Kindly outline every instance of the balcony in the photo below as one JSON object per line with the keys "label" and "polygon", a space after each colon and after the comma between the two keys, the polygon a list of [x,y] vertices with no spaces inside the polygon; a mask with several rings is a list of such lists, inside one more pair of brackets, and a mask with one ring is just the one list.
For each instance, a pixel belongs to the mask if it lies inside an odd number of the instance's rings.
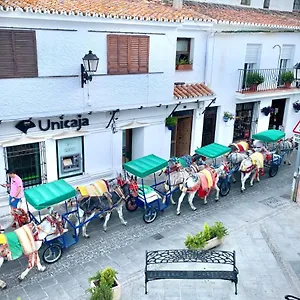
{"label": "balcony", "polygon": [[[238,88],[237,92],[245,94],[246,93],[252,93],[266,91],[275,91],[279,89],[287,89],[296,87],[295,79],[295,69],[291,68],[290,69],[284,68],[286,69],[253,69],[251,70],[239,69],[239,79]],[[287,80],[292,82],[290,84],[286,83]]]}

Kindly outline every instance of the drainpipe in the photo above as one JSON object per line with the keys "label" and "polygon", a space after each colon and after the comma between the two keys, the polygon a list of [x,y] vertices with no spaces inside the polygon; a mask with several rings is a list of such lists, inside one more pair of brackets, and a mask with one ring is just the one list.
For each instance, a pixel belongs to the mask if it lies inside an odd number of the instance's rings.
{"label": "drainpipe", "polygon": [[277,46],[279,48],[279,52],[278,63],[278,69],[280,69],[280,61],[282,49],[280,45],[276,44],[278,45],[273,46],[273,48],[274,50]]}
{"label": "drainpipe", "polygon": [[183,0],[173,0],[173,7],[176,9],[182,9],[183,4]]}

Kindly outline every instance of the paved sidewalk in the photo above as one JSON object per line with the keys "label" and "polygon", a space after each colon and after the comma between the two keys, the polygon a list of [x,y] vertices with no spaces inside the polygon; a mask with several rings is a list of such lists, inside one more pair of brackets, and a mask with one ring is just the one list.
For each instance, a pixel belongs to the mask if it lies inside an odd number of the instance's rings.
{"label": "paved sidewalk", "polygon": [[[69,300],[90,299],[85,291],[88,287],[87,278],[98,270],[110,266],[118,271],[118,277],[122,285],[122,300],[153,300],[197,299],[240,300],[283,300],[286,293],[300,297],[300,228],[297,224],[300,217],[300,209],[296,203],[290,201],[289,197],[293,167],[283,166],[276,177],[269,179],[267,175],[251,189],[247,184],[247,190],[242,195],[239,190],[239,183],[234,185],[229,195],[223,198],[216,204],[211,196],[208,205],[204,206],[202,201],[196,199],[194,203],[198,210],[193,213],[185,200],[180,217],[176,215],[175,207],[171,207],[159,215],[155,222],[147,225],[142,220],[142,212],[138,210],[133,213],[125,212],[125,217],[128,222],[127,227],[121,226],[115,214],[108,226],[108,232],[104,234],[97,219],[88,229],[91,236],[88,240],[81,239],[79,243],[64,253],[60,261],[52,265],[47,265],[47,269],[44,273],[32,272],[20,285],[15,277],[26,267],[25,259],[8,263],[1,269],[0,277],[7,281],[9,288],[1,294],[1,300],[14,299],[18,296],[23,300],[35,300],[52,299]],[[202,229],[204,222],[211,224],[221,220],[231,232],[219,249],[236,251],[237,259],[237,266],[240,270],[238,290],[238,295],[234,295],[234,285],[229,282],[216,281],[168,280],[148,283],[148,295],[144,295],[144,276],[145,250],[169,249],[184,248],[184,241],[188,233],[194,234]]]}

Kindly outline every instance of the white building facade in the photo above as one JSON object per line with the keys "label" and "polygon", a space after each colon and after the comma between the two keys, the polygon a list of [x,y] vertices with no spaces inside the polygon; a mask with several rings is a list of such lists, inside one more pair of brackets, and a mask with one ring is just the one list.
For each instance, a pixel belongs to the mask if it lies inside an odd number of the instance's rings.
{"label": "white building facade", "polygon": [[[166,159],[173,155],[179,156],[193,153],[196,148],[214,142],[227,145],[234,139],[244,139],[259,131],[282,126],[290,137],[293,124],[300,118],[293,109],[293,103],[300,99],[300,89],[294,88],[284,89],[279,79],[279,70],[290,70],[299,59],[299,28],[294,32],[280,32],[279,26],[262,26],[235,24],[215,19],[210,15],[200,20],[196,10],[185,7],[181,10],[167,9],[178,16],[187,14],[189,18],[166,22],[155,18],[140,20],[133,17],[98,17],[12,11],[0,11],[0,58],[6,55],[6,65],[0,64],[1,109],[0,114],[0,183],[7,180],[5,170],[13,167],[21,175],[27,187],[63,178],[72,184],[87,183],[99,178],[116,176],[122,169],[123,163],[152,153]],[[90,50],[99,57],[99,66],[91,81],[81,86],[81,71],[82,57]],[[264,83],[258,87],[258,91],[250,91],[244,81],[247,70],[256,70],[264,75]],[[176,129],[171,131],[165,126],[165,119],[171,115],[177,118]],[[260,112],[262,107],[275,106],[276,113],[266,117]],[[4,188],[0,194],[0,206],[7,208],[7,196]],[[226,110],[237,116],[233,121],[224,122],[223,115]]]}

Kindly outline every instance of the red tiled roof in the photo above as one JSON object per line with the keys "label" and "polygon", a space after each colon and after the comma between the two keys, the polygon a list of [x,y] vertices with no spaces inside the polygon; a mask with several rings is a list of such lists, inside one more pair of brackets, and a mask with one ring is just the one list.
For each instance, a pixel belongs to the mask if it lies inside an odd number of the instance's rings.
{"label": "red tiled roof", "polygon": [[300,29],[300,14],[295,12],[276,11],[272,10],[252,8],[248,7],[209,3],[198,2],[194,2],[188,1],[185,5],[192,9],[196,12],[200,12],[205,15],[215,20],[220,23],[224,22],[224,23],[249,25],[284,28],[290,27],[291,28]]}
{"label": "red tiled roof", "polygon": [[161,0],[0,0],[0,9],[6,10],[13,9],[13,10],[20,9],[23,11],[33,11],[33,12],[74,15],[81,15],[97,17],[135,19],[142,20],[179,22],[185,19],[189,19],[207,21],[212,21],[211,18],[208,18],[199,11],[195,12],[190,7],[186,6],[179,10],[173,8],[169,2],[165,3]]}
{"label": "red tiled roof", "polygon": [[214,92],[208,88],[205,84],[201,83],[197,83],[193,84],[190,84],[174,85],[174,98],[179,99],[197,98],[207,96],[213,96]]}
{"label": "red tiled roof", "polygon": [[287,28],[300,30],[300,13],[296,13],[252,8],[247,7],[199,2],[186,1],[182,9],[178,10],[172,7],[172,0],[0,0],[0,10],[15,10],[19,9],[24,12],[31,11],[37,13],[43,13],[90,16],[95,17],[128,19],[171,22],[182,22],[183,20],[202,21],[247,25],[266,27]]}

